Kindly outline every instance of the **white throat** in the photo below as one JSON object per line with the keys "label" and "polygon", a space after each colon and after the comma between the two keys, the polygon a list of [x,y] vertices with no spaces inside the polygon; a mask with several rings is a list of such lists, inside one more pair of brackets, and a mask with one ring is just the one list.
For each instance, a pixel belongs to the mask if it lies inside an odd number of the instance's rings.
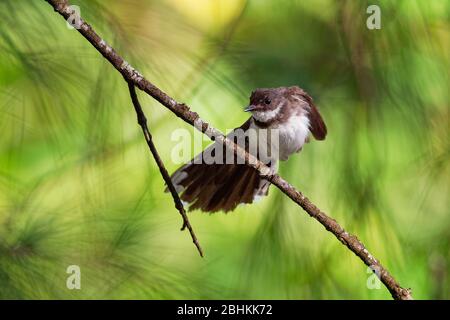
{"label": "white throat", "polygon": [[276,118],[280,112],[284,104],[284,102],[280,102],[277,107],[273,110],[267,111],[255,111],[252,113],[254,120],[255,118],[258,122],[265,123],[269,122]]}

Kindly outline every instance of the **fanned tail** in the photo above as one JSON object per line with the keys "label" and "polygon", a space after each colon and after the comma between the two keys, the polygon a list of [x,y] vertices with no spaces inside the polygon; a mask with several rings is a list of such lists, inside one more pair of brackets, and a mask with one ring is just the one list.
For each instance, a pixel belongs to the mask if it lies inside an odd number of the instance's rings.
{"label": "fanned tail", "polygon": [[206,212],[213,212],[222,211],[226,212],[234,210],[240,204],[249,204],[260,197],[267,195],[270,184],[267,180],[261,179],[258,172],[253,168],[243,164],[196,164],[191,162],[178,169],[172,176],[172,181],[178,192],[181,193],[181,199],[185,202],[189,203],[189,210],[199,209]]}
{"label": "fanned tail", "polygon": [[[232,164],[209,164],[204,162],[205,157],[205,153],[211,154],[212,149],[215,145],[212,145],[195,158],[174,172],[171,178],[172,182],[180,196],[181,200],[189,204],[189,210],[199,209],[206,212],[213,212],[222,211],[226,212],[234,210],[240,204],[249,204],[263,196],[267,196],[270,184],[267,180],[261,179],[257,170],[244,164],[237,164],[236,161]],[[250,128],[250,119],[239,128],[244,132]],[[232,137],[231,132],[227,137]],[[249,146],[244,146],[247,150]]]}

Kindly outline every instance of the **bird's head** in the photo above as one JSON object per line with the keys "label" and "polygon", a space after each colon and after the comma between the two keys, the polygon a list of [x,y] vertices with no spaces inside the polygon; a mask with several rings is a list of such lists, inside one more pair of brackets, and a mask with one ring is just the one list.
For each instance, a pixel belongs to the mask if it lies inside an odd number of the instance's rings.
{"label": "bird's head", "polygon": [[247,112],[251,112],[254,118],[258,121],[264,123],[270,122],[276,118],[282,110],[283,106],[287,103],[287,98],[285,94],[286,88],[260,88],[253,91],[250,97],[250,102],[249,106],[244,110]]}
{"label": "bird's head", "polygon": [[304,90],[297,86],[290,87],[268,88],[262,88],[254,90],[250,97],[250,104],[244,111],[251,112],[254,119],[259,122],[264,124],[268,124],[288,118],[292,115],[304,114],[308,119],[309,123],[309,129],[316,139],[321,140],[325,139],[327,132],[326,126],[319,112],[312,99]]}

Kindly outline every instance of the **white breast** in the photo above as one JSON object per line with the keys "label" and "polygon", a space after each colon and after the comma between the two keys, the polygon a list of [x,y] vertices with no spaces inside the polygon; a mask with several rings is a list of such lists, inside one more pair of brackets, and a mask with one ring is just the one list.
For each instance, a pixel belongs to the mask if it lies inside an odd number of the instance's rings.
{"label": "white breast", "polygon": [[287,160],[290,155],[300,150],[306,141],[310,132],[309,129],[309,118],[305,115],[292,115],[287,122],[278,126],[279,132],[279,156],[282,161]]}
{"label": "white breast", "polygon": [[[284,161],[288,159],[290,155],[300,150],[306,141],[310,133],[309,128],[309,120],[307,115],[292,115],[286,123],[279,124],[275,127],[271,127],[269,131],[277,130],[277,134],[271,133],[258,134],[259,140],[258,142],[259,150],[266,145],[271,151],[272,156],[275,161],[279,159]],[[250,128],[259,131],[267,129],[259,129],[257,125],[252,121]],[[271,143],[264,138],[270,135],[272,136]]]}

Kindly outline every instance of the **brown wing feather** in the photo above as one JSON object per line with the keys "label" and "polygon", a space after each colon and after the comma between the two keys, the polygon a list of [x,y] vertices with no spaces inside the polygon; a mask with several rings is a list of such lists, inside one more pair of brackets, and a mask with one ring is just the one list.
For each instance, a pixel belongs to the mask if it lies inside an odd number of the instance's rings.
{"label": "brown wing feather", "polygon": [[320,140],[324,140],[327,134],[327,128],[318,110],[315,105],[312,103],[310,105],[309,117],[310,123],[310,128],[311,132],[315,138],[315,139]]}

